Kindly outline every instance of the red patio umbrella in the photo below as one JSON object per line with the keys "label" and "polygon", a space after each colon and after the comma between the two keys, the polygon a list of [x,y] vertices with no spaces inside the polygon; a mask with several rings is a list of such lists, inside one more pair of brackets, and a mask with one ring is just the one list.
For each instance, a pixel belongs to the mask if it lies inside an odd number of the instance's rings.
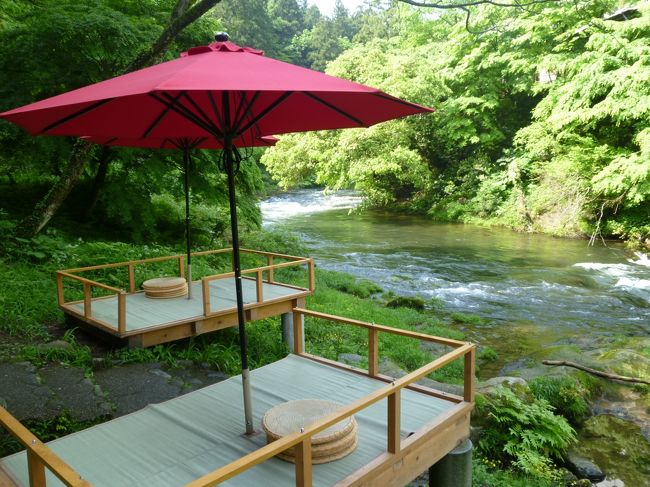
{"label": "red patio umbrella", "polygon": [[223,148],[223,162],[228,179],[234,267],[244,390],[244,407],[247,433],[253,432],[250,386],[242,291],[233,167],[238,164],[237,153],[232,151],[236,140],[253,140],[261,136],[304,131],[370,126],[391,119],[431,111],[427,108],[395,98],[380,90],[265,57],[261,51],[236,45],[228,41],[227,35],[218,34],[213,44],[191,48],[176,59],[75,90],[0,114],[0,118],[16,123],[35,135],[68,135],[140,139],[211,138],[219,141]]}

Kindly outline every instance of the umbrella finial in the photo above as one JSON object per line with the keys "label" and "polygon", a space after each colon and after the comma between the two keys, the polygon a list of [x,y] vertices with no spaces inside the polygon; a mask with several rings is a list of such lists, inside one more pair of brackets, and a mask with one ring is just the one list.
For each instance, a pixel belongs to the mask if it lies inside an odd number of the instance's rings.
{"label": "umbrella finial", "polygon": [[222,31],[215,34],[215,40],[218,42],[225,42],[229,41],[230,37],[229,37],[228,33]]}

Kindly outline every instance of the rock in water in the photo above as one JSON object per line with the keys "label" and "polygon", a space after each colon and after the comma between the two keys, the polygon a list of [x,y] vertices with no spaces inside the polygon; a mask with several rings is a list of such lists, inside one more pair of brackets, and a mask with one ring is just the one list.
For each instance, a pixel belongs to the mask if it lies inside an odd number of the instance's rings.
{"label": "rock in water", "polygon": [[605,475],[599,467],[591,461],[585,458],[579,456],[572,452],[569,452],[565,462],[568,469],[581,479],[587,479],[593,482],[599,482],[605,479]]}

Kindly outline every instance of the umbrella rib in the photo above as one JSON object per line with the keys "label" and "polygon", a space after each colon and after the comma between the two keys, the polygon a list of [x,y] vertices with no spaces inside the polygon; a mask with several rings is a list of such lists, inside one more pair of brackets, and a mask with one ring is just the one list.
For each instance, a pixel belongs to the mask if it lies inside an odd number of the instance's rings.
{"label": "umbrella rib", "polygon": [[209,117],[201,108],[191,96],[186,92],[184,92],[184,96],[190,103],[195,109],[203,119],[206,124],[212,126],[217,132],[219,129],[212,121]]}
{"label": "umbrella rib", "polygon": [[[196,117],[196,116],[185,107],[181,105],[170,105],[169,102],[159,96],[155,93],[150,93],[150,97],[151,96],[162,104],[166,106],[170,106],[171,110],[177,113],[191,122],[210,133],[213,133],[213,128],[209,126],[206,126],[204,122]],[[172,97],[164,93],[163,92],[163,96],[166,95],[170,98]]]}
{"label": "umbrella rib", "polygon": [[246,125],[238,130],[238,134],[241,134],[247,131],[250,127],[254,125],[279,105],[287,98],[295,92],[291,91],[285,92],[266,108],[262,111]]}
{"label": "umbrella rib", "polygon": [[207,94],[211,104],[214,113],[218,124],[221,131],[222,133],[224,130],[224,124],[216,105],[216,103],[213,96],[212,91],[208,91]]}
{"label": "umbrella rib", "polygon": [[[421,109],[422,107],[413,103],[397,98],[391,96],[387,94],[378,92],[376,93],[372,93],[372,95],[376,96],[383,99],[395,102],[399,104],[413,108],[417,108]],[[433,109],[432,109],[428,109],[426,110],[433,111]]]}
{"label": "umbrella rib", "polygon": [[364,122],[350,114],[330,103],[317,96],[312,93],[308,92],[301,92],[305,95],[311,98],[321,104],[342,115],[352,121],[361,126],[367,126]]}
{"label": "umbrella rib", "polygon": [[164,109],[154,121],[147,129],[144,133],[143,138],[147,138],[157,125],[158,125],[171,109],[171,105],[175,105],[183,94],[181,93],[176,96],[171,104],[164,107]]}
{"label": "umbrella rib", "polygon": [[43,134],[52,129],[66,123],[71,120],[87,113],[101,106],[114,100],[115,97],[101,100],[74,113],[66,116],[52,123],[41,130],[38,134]]}
{"label": "umbrella rib", "polygon": [[[242,122],[243,124],[248,114],[252,120],[253,116],[251,110],[253,106],[259,97],[261,92],[257,90],[251,99],[250,102],[247,101],[245,93],[241,92],[242,93],[241,97],[245,103],[240,103],[238,108],[237,115],[235,119],[235,123],[236,123],[234,131],[235,133],[239,133]],[[244,113],[242,113],[240,118],[241,107],[244,107]]]}

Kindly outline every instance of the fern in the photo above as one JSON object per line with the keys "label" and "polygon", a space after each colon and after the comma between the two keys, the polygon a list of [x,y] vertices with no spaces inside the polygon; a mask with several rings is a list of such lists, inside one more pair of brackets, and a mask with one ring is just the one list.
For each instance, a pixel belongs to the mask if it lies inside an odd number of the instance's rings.
{"label": "fern", "polygon": [[486,413],[486,422],[478,445],[484,455],[502,464],[510,465],[527,474],[550,480],[557,476],[553,460],[561,457],[569,445],[576,440],[575,432],[565,418],[554,414],[554,409],[545,399],[527,398],[526,402],[509,389],[500,387],[480,404],[479,409]]}

